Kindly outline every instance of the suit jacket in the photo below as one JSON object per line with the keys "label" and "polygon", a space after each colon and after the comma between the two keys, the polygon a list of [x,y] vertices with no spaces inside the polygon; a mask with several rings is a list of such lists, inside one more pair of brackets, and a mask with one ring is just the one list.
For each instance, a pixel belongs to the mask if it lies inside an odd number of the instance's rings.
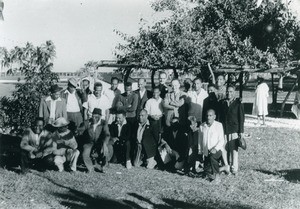
{"label": "suit jacket", "polygon": [[145,90],[145,92],[142,98],[140,95],[139,90],[139,89],[134,92],[138,95],[138,102],[137,106],[136,115],[138,117],[141,110],[143,110],[145,106],[146,101],[152,97],[152,92],[148,90]]}
{"label": "suit jacket", "polygon": [[119,143],[122,144],[123,144],[128,141],[131,141],[132,137],[132,129],[131,125],[127,122],[127,123],[123,125],[121,131],[120,136],[118,136],[118,126],[116,122],[113,122],[110,126],[109,128],[112,139],[114,137],[118,137],[119,139]]}
{"label": "suit jacket", "polygon": [[210,108],[211,109],[215,110],[216,116],[216,120],[219,121],[219,115],[220,107],[220,103],[218,101],[217,96],[213,93],[214,94],[209,94],[209,96],[208,97],[204,99],[203,104],[202,118],[202,122],[206,121],[208,119],[206,118],[207,112]]}
{"label": "suit jacket", "polygon": [[133,92],[129,95],[128,96],[126,92],[117,97],[117,102],[121,102],[123,105],[124,106],[120,109],[124,109],[126,112],[126,117],[136,117],[136,113],[138,102],[138,95],[134,92]]}
{"label": "suit jacket", "polygon": [[[48,97],[44,97],[46,98],[42,98],[40,103],[39,110],[39,117],[43,117],[46,124],[49,122],[50,115],[51,101],[46,101]],[[66,104],[66,100],[62,98],[61,98],[56,102],[55,119],[56,119],[60,117],[65,117],[63,118],[67,119]]]}
{"label": "suit jacket", "polygon": [[224,134],[241,133],[245,132],[244,131],[244,124],[245,118],[244,111],[244,107],[239,98],[236,98],[228,107],[228,101],[224,99],[220,101],[220,112],[219,117],[220,121],[223,125],[224,129]]}
{"label": "suit jacket", "polygon": [[162,137],[165,142],[169,145],[171,149],[176,151],[177,152],[178,152],[181,157],[184,157],[188,150],[189,141],[188,134],[183,131],[185,130],[182,129],[178,130],[178,131],[175,138],[171,129],[170,129],[164,133]]}
{"label": "suit jacket", "polygon": [[[83,109],[82,106],[82,101],[77,91],[75,93],[76,100],[77,99],[80,110],[81,113]],[[66,93],[68,92],[62,91],[61,98],[64,98],[67,104],[68,100],[68,95],[70,94]]]}
{"label": "suit jacket", "polygon": [[86,123],[85,126],[85,130],[83,133],[83,138],[84,144],[93,143],[98,143],[102,144],[103,142],[108,141],[108,139],[110,136],[108,125],[105,120],[101,120],[100,124],[99,122],[94,132],[93,124],[91,123]]}
{"label": "suit jacket", "polygon": [[[145,152],[147,158],[155,157],[157,149],[157,145],[158,139],[154,129],[153,126],[152,127],[148,121],[142,136],[142,140],[141,142],[143,149]],[[136,143],[138,143],[137,136],[137,132],[139,127],[139,123],[136,123],[134,128],[132,129],[134,130],[133,137],[135,139]]]}

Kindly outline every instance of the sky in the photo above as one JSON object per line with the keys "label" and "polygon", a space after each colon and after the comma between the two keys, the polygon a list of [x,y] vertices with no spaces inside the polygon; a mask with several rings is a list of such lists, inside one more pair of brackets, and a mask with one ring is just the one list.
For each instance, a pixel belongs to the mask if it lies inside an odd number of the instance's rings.
{"label": "sky", "polygon": [[[114,33],[114,28],[118,30],[131,35],[137,35],[140,17],[150,21],[156,18],[148,0],[25,0],[3,0],[5,4],[4,9],[4,15],[5,21],[0,21],[0,45],[9,49],[15,46],[24,46],[27,41],[37,45],[44,43],[48,40],[52,40],[56,47],[56,57],[54,61],[54,71],[77,71],[88,61],[93,60],[97,61],[114,59],[113,53],[115,46],[123,40]],[[291,8],[300,11],[300,0],[292,0]]]}
{"label": "sky", "polygon": [[4,17],[5,21],[0,21],[0,45],[9,49],[15,46],[24,46],[27,41],[37,45],[44,43],[48,40],[52,40],[56,47],[56,58],[54,61],[54,71],[76,71],[82,67],[88,60],[109,60],[114,59],[113,52],[116,45],[123,40],[113,31],[116,29],[131,35],[137,34],[140,18],[150,18],[153,13],[149,1],[143,0],[25,0],[4,0]]}

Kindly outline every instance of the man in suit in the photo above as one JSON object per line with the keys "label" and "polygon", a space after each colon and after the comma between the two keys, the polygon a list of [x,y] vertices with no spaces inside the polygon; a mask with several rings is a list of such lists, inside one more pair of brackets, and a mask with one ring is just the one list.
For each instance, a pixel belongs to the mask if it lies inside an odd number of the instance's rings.
{"label": "man in suit", "polygon": [[138,81],[138,85],[139,89],[138,88],[135,92],[138,96],[138,101],[136,113],[137,117],[138,117],[141,110],[144,109],[146,101],[152,97],[152,92],[146,89],[146,79],[142,78],[141,77]]}
{"label": "man in suit", "polygon": [[68,119],[69,121],[74,123],[76,127],[80,127],[79,126],[83,121],[83,117],[82,112],[83,114],[82,107],[82,102],[77,92],[76,93],[77,81],[75,78],[70,78],[68,81],[68,86],[66,90],[62,92],[61,98],[64,98],[66,101],[66,108]]}
{"label": "man in suit", "polygon": [[[112,151],[109,147],[108,143],[109,143],[110,134],[108,126],[106,121],[101,119],[102,111],[98,108],[94,108],[92,114],[92,118],[90,123],[85,122],[84,127],[79,127],[85,130],[82,137],[83,143],[83,150],[82,155],[84,163],[87,168],[88,172],[92,172],[96,170],[96,171],[103,172],[102,165],[109,161],[112,155]],[[93,163],[91,156],[94,152],[96,156],[95,165]]]}
{"label": "man in suit", "polygon": [[146,110],[141,110],[139,117],[139,121],[134,128],[134,137],[136,145],[135,144],[134,166],[139,166],[144,162],[142,161],[146,161],[146,166],[148,169],[152,169],[156,166],[157,162],[154,159],[155,156],[157,151],[157,141],[158,141],[157,137],[153,128],[150,124],[148,118],[148,114]]}
{"label": "man in suit", "polygon": [[126,112],[121,110],[116,113],[116,121],[111,124],[110,127],[110,131],[111,137],[114,143],[113,147],[114,149],[114,157],[115,159],[118,163],[122,163],[126,162],[126,168],[128,169],[132,168],[131,157],[131,151],[132,137],[131,132],[132,134],[132,128],[131,124],[127,123],[126,118]]}
{"label": "man in suit", "polygon": [[63,89],[56,84],[51,86],[50,91],[51,95],[41,99],[41,102],[39,108],[39,117],[45,118],[44,119],[45,124],[51,123],[49,124],[52,124],[57,118],[64,117],[66,120],[67,118],[66,103],[65,99],[61,98],[60,97],[60,91]]}
{"label": "man in suit", "polygon": [[[166,95],[169,91],[169,87],[170,88],[166,83],[167,81],[167,74],[163,71],[162,70],[159,74],[159,84],[158,86],[161,93],[161,95],[160,95],[162,99],[164,99]],[[151,89],[154,89],[155,85],[151,87],[153,88]]]}

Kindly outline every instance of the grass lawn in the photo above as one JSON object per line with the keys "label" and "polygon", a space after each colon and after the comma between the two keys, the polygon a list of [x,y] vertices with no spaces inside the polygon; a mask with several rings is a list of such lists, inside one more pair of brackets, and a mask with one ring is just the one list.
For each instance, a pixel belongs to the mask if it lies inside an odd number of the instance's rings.
{"label": "grass lawn", "polygon": [[251,134],[251,138],[247,140],[248,146],[246,151],[240,150],[240,171],[237,176],[229,175],[222,175],[220,184],[211,183],[199,178],[193,178],[156,170],[147,170],[143,168],[135,168],[128,170],[119,165],[111,164],[104,173],[86,174],[82,172],[73,173],[48,171],[43,173],[34,171],[24,176],[4,169],[0,170],[0,208],[35,208],[39,209],[46,208],[167,208],[237,208],[245,209],[256,208],[282,208],[287,209],[300,208],[300,122],[295,120],[281,119],[267,119],[268,127],[255,127],[253,118],[247,116],[246,132]]}

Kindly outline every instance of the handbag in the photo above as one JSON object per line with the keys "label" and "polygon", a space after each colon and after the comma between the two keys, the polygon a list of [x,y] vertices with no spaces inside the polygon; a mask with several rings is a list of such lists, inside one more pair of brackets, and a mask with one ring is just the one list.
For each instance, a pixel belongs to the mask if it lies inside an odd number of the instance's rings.
{"label": "handbag", "polygon": [[242,148],[244,150],[246,150],[247,146],[245,138],[240,136],[238,139],[238,146]]}

